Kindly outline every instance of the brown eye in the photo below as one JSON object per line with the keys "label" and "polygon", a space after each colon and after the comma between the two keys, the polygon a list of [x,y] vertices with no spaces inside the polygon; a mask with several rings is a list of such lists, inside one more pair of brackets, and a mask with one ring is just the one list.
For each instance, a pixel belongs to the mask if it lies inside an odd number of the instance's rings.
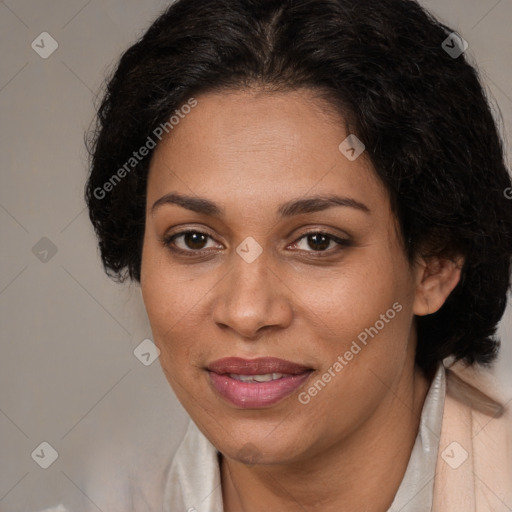
{"label": "brown eye", "polygon": [[177,233],[163,239],[164,245],[173,251],[190,255],[201,252],[203,249],[214,247],[215,245],[207,247],[209,240],[213,240],[210,234],[199,231],[188,230],[183,232]]}
{"label": "brown eye", "polygon": [[183,235],[183,240],[187,248],[198,250],[203,249],[207,241],[208,235],[198,232],[188,232]]}
{"label": "brown eye", "polygon": [[[306,233],[293,244],[294,249],[298,249],[305,252],[313,254],[315,253],[322,253],[331,254],[341,249],[350,245],[350,241],[345,239],[341,239],[327,233],[321,232],[309,232],[311,233]],[[332,242],[333,246],[330,246]]]}
{"label": "brown eye", "polygon": [[316,251],[322,251],[328,248],[331,242],[331,238],[321,233],[316,233],[318,234],[313,234],[307,235],[307,242],[309,247]]}

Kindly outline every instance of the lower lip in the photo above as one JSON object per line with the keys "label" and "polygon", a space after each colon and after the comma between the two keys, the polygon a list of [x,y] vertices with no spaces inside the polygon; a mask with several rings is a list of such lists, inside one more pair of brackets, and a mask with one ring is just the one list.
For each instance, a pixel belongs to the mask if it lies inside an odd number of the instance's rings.
{"label": "lower lip", "polygon": [[285,398],[289,396],[301,386],[309,377],[312,372],[310,371],[297,375],[291,375],[275,380],[267,382],[243,382],[232,378],[227,374],[220,375],[213,372],[209,372],[211,382],[218,393],[234,405],[241,408],[264,408],[275,404]]}

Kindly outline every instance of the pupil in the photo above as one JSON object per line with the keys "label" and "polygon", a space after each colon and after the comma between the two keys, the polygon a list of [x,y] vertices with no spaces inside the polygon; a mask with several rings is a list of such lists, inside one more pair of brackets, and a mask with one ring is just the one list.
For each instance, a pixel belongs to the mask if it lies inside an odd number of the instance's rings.
{"label": "pupil", "polygon": [[184,239],[186,244],[189,248],[196,249],[202,249],[205,244],[206,240],[206,235],[201,233],[194,232],[190,232],[185,234]]}
{"label": "pupil", "polygon": [[[308,242],[311,248],[315,250],[322,250],[328,248],[330,241],[330,240],[327,236],[320,234],[314,234],[312,235],[308,235]],[[312,245],[315,245],[316,243],[317,247],[312,247]]]}

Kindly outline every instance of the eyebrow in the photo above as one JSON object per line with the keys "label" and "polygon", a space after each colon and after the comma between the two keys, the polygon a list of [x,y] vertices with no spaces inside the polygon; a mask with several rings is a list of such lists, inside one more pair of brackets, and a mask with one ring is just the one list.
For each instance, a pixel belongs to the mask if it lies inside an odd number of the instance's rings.
{"label": "eyebrow", "polygon": [[[307,198],[291,200],[280,205],[277,212],[282,218],[289,217],[297,215],[322,211],[334,207],[347,207],[362,211],[366,213],[370,213],[370,209],[364,204],[354,199],[337,195],[319,195]],[[225,217],[225,210],[209,199],[185,195],[173,192],[163,196],[155,202],[151,208],[152,216],[162,205],[177,205],[194,212],[207,215],[221,217]]]}

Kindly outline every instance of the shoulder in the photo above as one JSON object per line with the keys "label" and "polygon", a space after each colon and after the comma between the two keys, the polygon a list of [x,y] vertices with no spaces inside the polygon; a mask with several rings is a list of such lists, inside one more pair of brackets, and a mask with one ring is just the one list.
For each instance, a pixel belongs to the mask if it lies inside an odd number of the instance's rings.
{"label": "shoulder", "polygon": [[435,484],[436,506],[435,510],[449,510],[508,511],[512,506],[512,420],[510,400],[489,371],[481,367],[458,363],[446,369],[446,392]]}

